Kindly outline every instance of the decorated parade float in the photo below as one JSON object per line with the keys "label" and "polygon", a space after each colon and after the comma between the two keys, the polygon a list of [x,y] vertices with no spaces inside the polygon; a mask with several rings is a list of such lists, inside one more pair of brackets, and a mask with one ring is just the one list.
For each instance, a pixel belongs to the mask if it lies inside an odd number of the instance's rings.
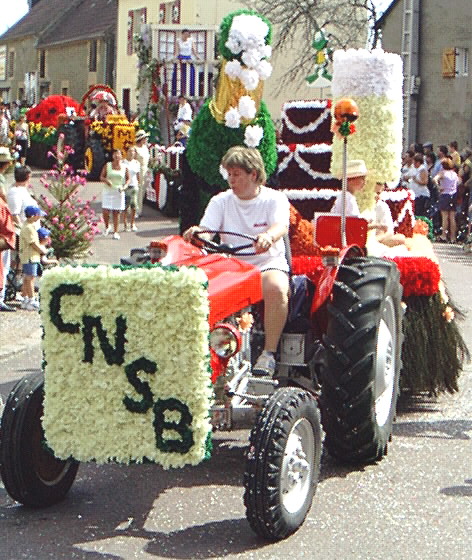
{"label": "decorated parade float", "polygon": [[50,95],[26,112],[26,116],[29,123],[31,144],[28,154],[28,164],[47,170],[56,162],[48,153],[58,141],[59,133],[64,135],[64,143],[73,149],[67,161],[75,170],[86,169],[88,180],[97,180],[107,158],[115,148],[125,152],[134,142],[136,128],[135,124],[129,122],[126,116],[119,113],[115,91],[108,86],[103,84],[95,84],[84,94],[81,103],[65,95]]}
{"label": "decorated parade float", "polygon": [[[291,219],[292,278],[291,309],[279,346],[275,377],[255,377],[251,367],[263,344],[261,279],[259,270],[238,257],[251,251],[255,239],[239,233],[242,243],[235,247],[202,240],[195,246],[177,235],[149,243],[149,261],[137,266],[137,253],[118,266],[57,267],[45,273],[41,288],[41,315],[44,328],[44,372],[20,381],[9,395],[1,422],[0,469],[6,491],[17,501],[34,507],[52,505],[65,497],[75,478],[79,461],[138,463],[152,460],[165,468],[195,465],[211,455],[211,431],[251,427],[244,474],[244,503],[249,524],[257,534],[272,541],[287,537],[301,526],[310,508],[317,485],[322,447],[321,422],[325,433],[324,448],[337,460],[356,465],[382,460],[390,440],[400,386],[412,392],[455,391],[465,349],[442,283],[439,267],[422,229],[414,226],[410,198],[402,190],[387,190],[384,197],[396,211],[397,228],[409,234],[403,255],[372,256],[366,218],[326,215],[335,197],[346,195],[346,156],[365,159],[372,176],[358,204],[368,211],[374,205],[373,186],[376,181],[394,181],[399,169],[401,137],[397,88],[401,82],[400,58],[381,52],[347,51],[334,54],[333,101],[295,102],[285,105],[282,141],[278,148],[279,184],[293,203]],[[231,145],[242,144],[260,149],[269,175],[277,169],[277,151],[274,128],[263,103],[260,79],[269,74],[270,22],[250,10],[232,13],[222,21],[220,49],[224,59],[215,96],[197,114],[183,164],[186,220],[195,224],[210,195],[228,186],[220,170],[220,158]]]}

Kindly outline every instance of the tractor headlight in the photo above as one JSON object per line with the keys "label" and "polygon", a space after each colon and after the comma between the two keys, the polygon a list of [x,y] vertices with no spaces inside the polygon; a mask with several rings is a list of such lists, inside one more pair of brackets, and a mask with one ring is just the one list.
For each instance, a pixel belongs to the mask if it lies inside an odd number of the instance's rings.
{"label": "tractor headlight", "polygon": [[150,244],[148,249],[151,261],[153,263],[160,261],[164,257],[166,256],[167,252],[167,244],[157,241],[152,241]]}
{"label": "tractor headlight", "polygon": [[237,328],[228,323],[220,323],[214,326],[216,327],[210,332],[210,346],[217,355],[222,358],[228,358],[236,354],[239,350],[241,346],[241,336]]}

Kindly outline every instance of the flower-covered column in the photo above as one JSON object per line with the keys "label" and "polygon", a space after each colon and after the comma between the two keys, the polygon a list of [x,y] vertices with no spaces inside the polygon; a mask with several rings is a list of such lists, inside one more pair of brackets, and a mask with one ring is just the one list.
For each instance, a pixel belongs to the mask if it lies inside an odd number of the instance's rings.
{"label": "flower-covered column", "polygon": [[[399,180],[401,167],[402,135],[402,62],[399,55],[376,49],[371,52],[363,49],[336,50],[333,59],[333,73],[332,90],[334,102],[343,97],[350,97],[358,104],[360,117],[356,122],[357,133],[349,138],[349,159],[363,159],[369,171],[365,188],[356,196],[360,210],[372,209],[375,203],[374,188],[376,182],[391,182]],[[342,166],[343,141],[335,137],[332,148],[333,154],[331,168],[334,173],[338,172]]]}

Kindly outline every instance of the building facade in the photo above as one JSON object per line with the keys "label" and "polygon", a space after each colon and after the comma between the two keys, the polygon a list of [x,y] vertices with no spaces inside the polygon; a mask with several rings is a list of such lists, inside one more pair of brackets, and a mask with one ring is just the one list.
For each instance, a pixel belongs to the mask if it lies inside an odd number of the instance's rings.
{"label": "building facade", "polygon": [[414,142],[432,141],[435,145],[448,143],[452,140],[457,140],[461,148],[472,144],[472,78],[470,66],[470,55],[472,51],[472,2],[468,0],[456,0],[448,5],[437,2],[428,2],[424,0],[394,0],[377,23],[382,35],[382,47],[387,51],[398,53],[403,56],[405,77],[404,90],[404,100],[405,122],[404,141],[405,147]]}
{"label": "building facade", "polygon": [[43,97],[52,94],[64,94],[80,100],[90,85],[97,83],[113,84],[115,63],[115,32],[117,16],[117,0],[37,0],[32,4],[28,13],[16,24],[0,37],[0,96],[6,102],[19,100],[29,105],[36,103]]}

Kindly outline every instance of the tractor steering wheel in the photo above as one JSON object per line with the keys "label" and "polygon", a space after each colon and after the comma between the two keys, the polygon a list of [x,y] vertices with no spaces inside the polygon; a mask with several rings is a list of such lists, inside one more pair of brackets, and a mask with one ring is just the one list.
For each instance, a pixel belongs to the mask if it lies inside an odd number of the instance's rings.
{"label": "tractor steering wheel", "polygon": [[[246,249],[254,248],[254,243],[258,242],[256,237],[240,233],[216,230],[201,230],[193,234],[193,236],[208,253],[224,253],[232,255],[245,256],[251,256],[256,255],[255,251],[240,253]],[[249,239],[251,243],[235,246],[225,243],[217,243],[199,236],[202,234],[223,234],[236,236],[245,239]]]}

